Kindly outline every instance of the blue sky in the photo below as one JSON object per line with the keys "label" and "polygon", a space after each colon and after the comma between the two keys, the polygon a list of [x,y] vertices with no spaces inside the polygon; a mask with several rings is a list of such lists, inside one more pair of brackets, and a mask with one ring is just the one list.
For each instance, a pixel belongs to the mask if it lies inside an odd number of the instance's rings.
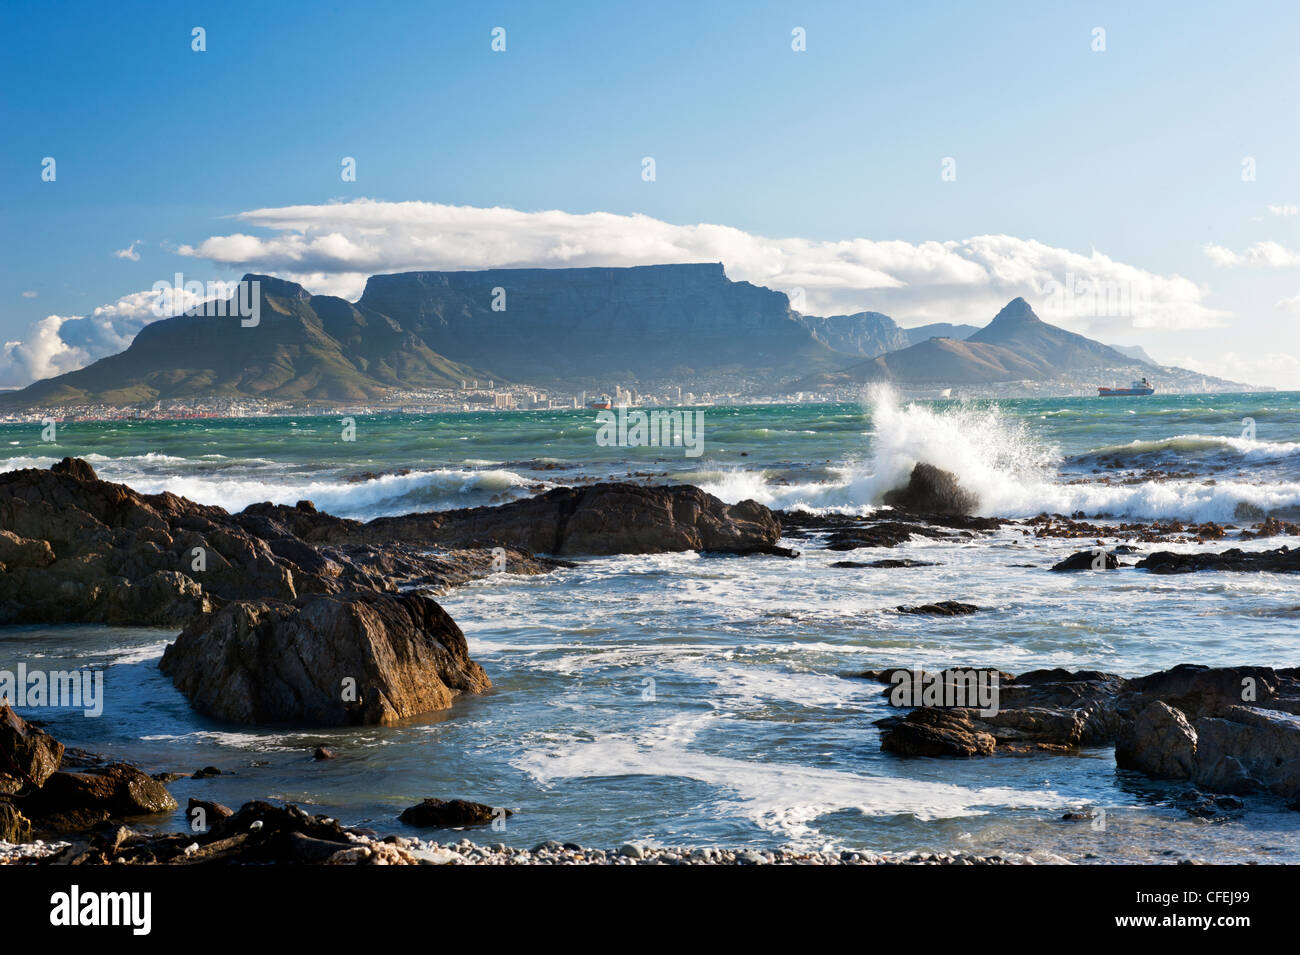
{"label": "blue sky", "polygon": [[[320,290],[356,296],[358,277],[373,271],[514,264],[605,264],[722,258],[731,277],[808,290],[810,312],[882,309],[909,325],[931,320],[987,321],[1002,301],[1024,293],[1045,318],[1118,344],[1142,344],[1160,360],[1272,386],[1300,388],[1300,57],[1295,56],[1300,10],[1294,3],[1221,4],[849,3],[277,3],[6,4],[0,38],[3,211],[0,337],[11,343],[0,385],[75,366],[121,345],[146,318],[133,298],[178,271],[200,280],[236,278],[245,271],[276,271]],[[1150,288],[1151,311],[1102,316],[1084,308],[1043,315],[1043,284],[1078,274]],[[99,328],[63,322],[102,309]],[[341,180],[342,157],[356,159],[356,182]],[[41,181],[43,157],[56,159],[56,181]],[[206,30],[206,52],[191,50],[193,27]],[[506,28],[505,52],[490,49],[495,26]],[[806,30],[806,51],[792,50],[793,28]],[[642,158],[654,157],[655,180],[642,178]],[[955,180],[942,179],[943,159],[955,159]],[[1105,29],[1105,51],[1093,50],[1096,27]]]}

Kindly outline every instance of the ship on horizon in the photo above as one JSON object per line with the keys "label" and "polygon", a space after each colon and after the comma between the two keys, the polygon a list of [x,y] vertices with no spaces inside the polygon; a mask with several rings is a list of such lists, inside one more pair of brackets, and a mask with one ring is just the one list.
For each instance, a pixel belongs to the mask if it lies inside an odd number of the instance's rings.
{"label": "ship on horizon", "polygon": [[1155,387],[1144,376],[1142,379],[1132,382],[1128,388],[1114,388],[1098,387],[1098,396],[1149,396],[1155,393]]}

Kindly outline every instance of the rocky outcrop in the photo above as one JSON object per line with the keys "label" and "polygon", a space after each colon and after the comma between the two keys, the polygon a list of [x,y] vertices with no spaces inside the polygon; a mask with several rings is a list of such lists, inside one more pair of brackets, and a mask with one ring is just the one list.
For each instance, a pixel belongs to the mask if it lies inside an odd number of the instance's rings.
{"label": "rocky outcrop", "polygon": [[1300,549],[1293,549],[1283,546],[1272,550],[1257,552],[1249,552],[1236,548],[1216,553],[1182,553],[1163,551],[1152,553],[1135,565],[1140,569],[1145,569],[1156,574],[1177,574],[1209,570],[1239,572],[1300,572]]}
{"label": "rocky outcrop", "polygon": [[447,613],[434,600],[419,594],[358,593],[342,595],[312,595],[293,601],[240,601],[195,621],[165,650],[160,666],[200,713],[237,723],[280,723],[317,726],[386,724],[448,707],[458,694],[484,692],[491,684],[481,667],[469,659],[465,636]]}
{"label": "rocky outcrop", "polygon": [[52,774],[40,788],[24,799],[23,811],[38,820],[42,828],[60,831],[82,830],[116,816],[132,817],[168,812],[177,808],[178,804],[163,785],[133,766],[117,763],[76,773],[58,772]]}
{"label": "rocky outcrop", "polygon": [[294,535],[310,543],[386,546],[396,541],[457,546],[507,545],[535,553],[566,556],[699,551],[740,554],[778,553],[781,528],[773,512],[752,500],[729,505],[696,487],[685,485],[651,486],[622,483],[599,483],[584,487],[560,487],[534,497],[495,506],[385,517],[362,523],[270,505],[257,505],[244,513],[280,522]]}
{"label": "rocky outcrop", "polygon": [[499,816],[503,818],[514,814],[509,810],[496,808],[480,803],[458,799],[448,800],[429,798],[401,812],[399,820],[411,826],[422,828],[450,828],[485,825],[490,823]]}
{"label": "rocky outcrop", "polygon": [[[1112,694],[1124,681],[1112,675],[1089,671],[1039,670],[1016,676],[999,672],[997,681],[996,712],[983,712],[967,707],[919,707],[876,721],[882,732],[882,749],[901,755],[971,756],[1057,752],[1110,740],[1118,723]],[[886,683],[893,682],[895,670],[869,671],[861,675]]]}
{"label": "rocky outcrop", "polygon": [[971,515],[979,508],[978,497],[961,486],[957,475],[921,461],[914,466],[907,485],[887,492],[884,496],[884,503],[893,507],[911,512],[932,514]]}
{"label": "rocky outcrop", "polygon": [[0,624],[100,622],[144,626],[180,626],[235,599],[291,600],[305,594],[356,591],[392,592],[411,587],[438,590],[501,570],[522,574],[546,573],[562,565],[507,546],[496,556],[485,546],[429,552],[425,541],[329,546],[304,541],[291,530],[298,517],[309,523],[355,525],[320,513],[306,500],[291,508],[253,508],[235,515],[167,493],[146,496],[120,484],[100,480],[87,462],[68,458],[48,470],[22,469],[0,475]]}
{"label": "rocky outcrop", "polygon": [[[919,707],[876,721],[882,732],[882,749],[906,756],[981,756],[1003,753],[1068,751],[1080,746],[1114,744],[1117,765],[1161,778],[1188,780],[1213,792],[1236,794],[1264,792],[1291,799],[1300,796],[1300,669],[1276,670],[1264,667],[1210,667],[1184,665],[1131,680],[1094,671],[1041,670],[1015,676],[1000,674],[996,712],[983,712],[967,707]],[[892,683],[895,670],[877,670],[858,675],[884,683]]]}
{"label": "rocky outcrop", "polygon": [[4,702],[0,700],[0,794],[12,794],[39,788],[59,768],[64,752],[64,746],[47,733],[23,720]]}
{"label": "rocky outcrop", "polygon": [[1081,551],[1073,554],[1054,565],[1050,569],[1055,572],[1068,572],[1088,570],[1107,570],[1118,569],[1122,564],[1112,552],[1096,553],[1089,551]]}
{"label": "rocky outcrop", "polygon": [[[49,734],[23,720],[6,705],[0,703],[0,841],[30,840],[32,833],[82,831],[113,818],[157,814],[178,808],[163,784],[128,764],[85,765],[77,772],[61,769],[66,748]],[[94,757],[75,751],[81,764],[96,762]]]}

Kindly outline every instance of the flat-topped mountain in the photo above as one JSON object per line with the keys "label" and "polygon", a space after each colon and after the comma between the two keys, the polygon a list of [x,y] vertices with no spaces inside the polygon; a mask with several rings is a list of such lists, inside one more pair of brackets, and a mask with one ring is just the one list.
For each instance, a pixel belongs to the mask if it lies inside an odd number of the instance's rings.
{"label": "flat-topped mountain", "polygon": [[1154,366],[1040,320],[1024,299],[1014,299],[986,326],[960,340],[925,333],[970,327],[941,324],[906,330],[878,311],[817,318],[797,313],[784,293],[727,278],[720,263],[620,268],[513,269],[373,275],[356,304],[334,296],[313,295],[296,283],[261,275],[244,276],[242,299],[256,282],[259,320],[246,327],[242,315],[216,315],[210,302],[198,311],[148,324],[124,352],[0,397],[0,406],[13,408],[92,403],[129,404],[159,400],[220,397],[333,402],[371,401],[401,390],[455,390],[468,381],[523,384],[572,390],[687,385],[698,391],[815,391],[876,381],[945,386],[1051,381],[1082,373],[1119,381],[1157,369],[1167,384],[1194,373]]}
{"label": "flat-topped mountain", "polygon": [[260,322],[244,328],[240,318],[191,313],[148,324],[124,352],[0,398],[9,407],[96,402],[128,404],[159,399],[220,396],[345,401],[376,399],[395,389],[459,388],[462,381],[605,389],[614,384],[640,386],[651,382],[712,385],[750,380],[785,382],[813,371],[831,371],[852,359],[826,345],[805,327],[783,293],[727,278],[720,263],[619,268],[501,269],[467,272],[417,272],[372,276],[358,302],[311,294],[297,283],[251,274],[242,281],[260,283]]}
{"label": "flat-topped mountain", "polygon": [[505,378],[531,383],[606,386],[610,383],[687,382],[709,374],[792,377],[814,368],[833,369],[845,360],[808,333],[782,292],[727,279],[721,263],[618,268],[512,269],[454,272],[418,272],[371,276],[358,305],[391,317],[434,350],[462,362],[490,368]]}

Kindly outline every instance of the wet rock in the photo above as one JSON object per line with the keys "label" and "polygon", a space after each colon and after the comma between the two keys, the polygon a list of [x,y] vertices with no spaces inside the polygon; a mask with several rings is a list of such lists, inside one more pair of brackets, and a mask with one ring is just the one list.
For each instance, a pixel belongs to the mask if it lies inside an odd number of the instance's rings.
{"label": "wet rock", "polygon": [[1081,551],[1073,554],[1054,565],[1050,569],[1055,572],[1063,572],[1089,570],[1113,570],[1122,566],[1115,554],[1108,551],[1103,554],[1098,554],[1091,551]]}
{"label": "wet rock", "polygon": [[1196,767],[1197,733],[1181,711],[1156,699],[1141,710],[1131,725],[1127,726],[1116,746],[1115,757],[1119,768],[1136,769],[1161,778],[1188,779],[1194,775]]}
{"label": "wet rock", "polygon": [[893,521],[883,521],[870,524],[856,525],[833,533],[827,538],[826,549],[834,551],[844,551],[867,547],[894,547],[911,540],[913,536],[935,539],[946,539],[951,535],[924,524]]}
{"label": "wet rock", "polygon": [[177,803],[164,786],[135,767],[117,762],[104,768],[77,773],[57,772],[49,777],[39,790],[25,797],[23,811],[43,828],[83,828],[89,820],[100,821],[108,816],[132,816],[156,814],[177,809]]}
{"label": "wet rock", "polygon": [[996,738],[975,720],[973,711],[964,709],[918,708],[903,716],[889,717],[876,721],[882,732],[881,750],[904,756],[941,756],[962,757],[985,756],[993,754],[997,746]]}
{"label": "wet rock", "polygon": [[1235,547],[1219,553],[1179,553],[1164,551],[1152,553],[1135,565],[1140,569],[1144,569],[1156,574],[1175,574],[1205,571],[1252,572],[1300,572],[1300,549],[1292,549],[1285,546],[1273,550],[1258,552],[1247,552]]}
{"label": "wet rock", "polygon": [[47,733],[23,720],[6,703],[0,703],[0,794],[14,794],[39,787],[58,770],[64,753],[64,746]]}
{"label": "wet rock", "polygon": [[[235,515],[167,493],[146,496],[120,484],[99,480],[86,462],[68,458],[50,470],[24,469],[0,473],[0,623],[98,623],[178,627],[233,600],[266,598],[289,601],[305,594],[356,591],[393,592],[412,587],[439,588],[456,585],[498,571],[491,546],[450,548],[432,554],[425,542],[333,545],[303,541],[291,527],[355,527],[361,525],[320,513],[307,501],[292,509],[261,504]],[[517,548],[506,547],[506,572],[523,574],[548,573],[563,563],[539,558]]]}
{"label": "wet rock", "polygon": [[64,457],[61,461],[51,466],[50,470],[54,473],[67,475],[81,481],[99,481],[98,476],[92,465],[80,458]]}
{"label": "wet rock", "polygon": [[950,600],[942,602],[912,606],[900,606],[896,608],[897,612],[907,614],[941,616],[957,616],[973,614],[979,612],[980,608],[974,605]]}
{"label": "wet rock", "polygon": [[188,801],[186,812],[186,818],[190,823],[192,831],[197,824],[198,831],[206,830],[218,820],[227,818],[233,815],[233,810],[222,804],[214,801],[202,800],[191,797]]}
{"label": "wet rock", "polygon": [[470,660],[464,635],[448,614],[433,600],[420,594],[393,595],[360,593],[341,595],[314,595],[294,601],[239,601],[190,625],[165,651],[159,665],[199,712],[235,723],[277,723],[322,726],[383,724],[449,707],[458,694],[484,692],[491,684],[481,667]]}
{"label": "wet rock", "polygon": [[191,776],[192,779],[204,779],[222,775],[221,769],[213,766],[207,766],[195,771]]}
{"label": "wet rock", "polygon": [[1246,706],[1229,706],[1218,715],[1202,717],[1194,721],[1198,739],[1194,781],[1201,786],[1219,793],[1242,794],[1265,791],[1286,798],[1300,797],[1300,716]]}
{"label": "wet rock", "polygon": [[884,496],[884,504],[909,511],[938,514],[969,515],[978,509],[979,503],[977,496],[960,486],[957,475],[923,462],[915,465],[906,486],[889,491]]}
{"label": "wet rock", "polygon": [[313,759],[318,761],[334,759],[338,757],[333,751],[328,748],[323,746],[319,746],[314,750]]}
{"label": "wet rock", "polygon": [[[412,826],[422,828],[448,828],[486,825],[499,815],[496,808],[480,803],[458,799],[446,800],[427,798],[420,803],[405,810],[399,816],[400,821]],[[507,817],[513,814],[510,810],[501,809],[500,813]]]}
{"label": "wet rock", "polygon": [[9,801],[0,799],[0,843],[20,844],[32,842],[32,828],[29,820]]}
{"label": "wet rock", "polygon": [[294,534],[311,542],[380,544],[395,541],[463,545],[492,542],[514,546],[536,553],[559,555],[597,555],[694,551],[745,554],[770,552],[779,544],[780,526],[772,512],[752,500],[730,505],[690,485],[639,485],[627,483],[600,483],[584,487],[559,487],[536,496],[495,506],[379,518],[364,524],[332,518],[328,522],[296,515]]}

